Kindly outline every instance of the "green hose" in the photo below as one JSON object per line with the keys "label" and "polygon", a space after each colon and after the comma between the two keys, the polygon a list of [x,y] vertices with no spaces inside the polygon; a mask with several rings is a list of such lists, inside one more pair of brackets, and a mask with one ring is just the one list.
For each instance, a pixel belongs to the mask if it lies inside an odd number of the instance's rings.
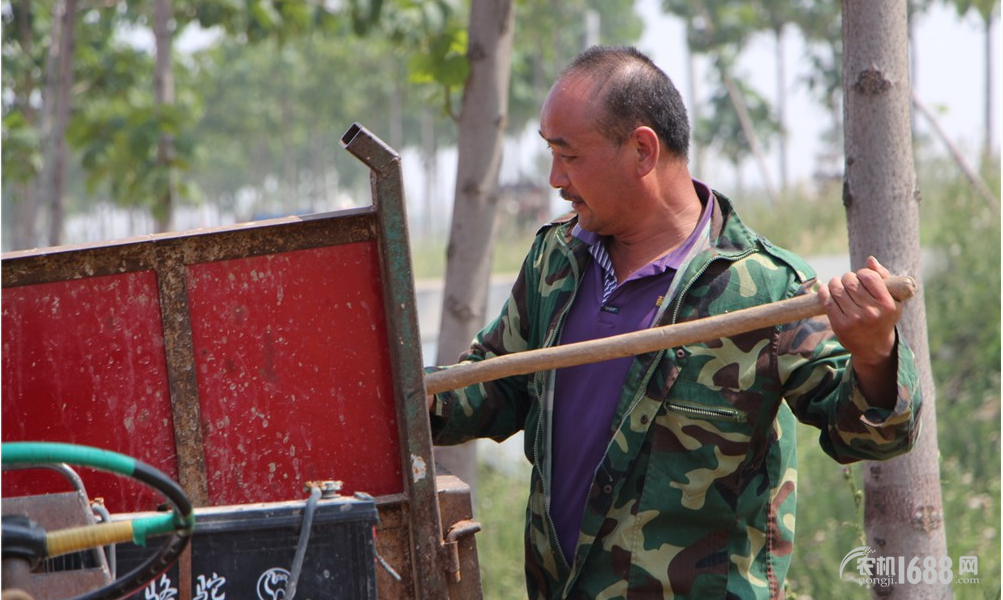
{"label": "green hose", "polygon": [[195,526],[195,516],[190,502],[176,483],[158,470],[143,462],[122,454],[97,448],[72,444],[48,442],[15,442],[0,444],[0,461],[3,465],[53,463],[64,463],[90,467],[131,477],[147,483],[165,495],[175,506],[173,515],[160,515],[137,519],[132,522],[132,541],[139,545],[145,545],[147,537],[177,530],[183,533],[191,533]]}
{"label": "green hose", "polygon": [[133,477],[136,460],[119,453],[91,447],[63,443],[41,442],[13,442],[0,445],[0,464],[50,463],[65,463],[92,467]]}

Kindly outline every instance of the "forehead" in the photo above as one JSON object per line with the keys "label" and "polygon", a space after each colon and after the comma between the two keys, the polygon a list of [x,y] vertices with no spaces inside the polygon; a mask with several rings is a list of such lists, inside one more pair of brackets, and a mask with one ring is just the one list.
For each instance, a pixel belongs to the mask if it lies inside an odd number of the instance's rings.
{"label": "forehead", "polygon": [[556,82],[549,92],[541,110],[540,121],[540,136],[550,144],[558,146],[572,146],[586,143],[599,135],[595,125],[594,113],[596,106],[593,95],[591,82],[581,77],[567,77]]}

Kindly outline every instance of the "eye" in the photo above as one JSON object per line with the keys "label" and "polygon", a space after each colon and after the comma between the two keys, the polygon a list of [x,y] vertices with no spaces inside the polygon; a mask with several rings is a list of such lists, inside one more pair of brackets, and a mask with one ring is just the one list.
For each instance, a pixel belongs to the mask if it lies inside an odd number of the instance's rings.
{"label": "eye", "polygon": [[573,155],[559,152],[552,144],[548,144],[548,148],[553,158],[558,158],[564,162],[571,162],[578,158],[577,155]]}
{"label": "eye", "polygon": [[570,162],[577,158],[577,156],[559,152],[551,148],[551,153],[553,157],[559,159],[564,162]]}

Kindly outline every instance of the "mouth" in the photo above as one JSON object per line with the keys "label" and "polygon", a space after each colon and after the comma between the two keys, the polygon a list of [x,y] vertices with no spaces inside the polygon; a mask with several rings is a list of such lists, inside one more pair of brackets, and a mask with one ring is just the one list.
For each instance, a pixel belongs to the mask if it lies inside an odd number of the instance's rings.
{"label": "mouth", "polygon": [[573,208],[580,206],[584,204],[583,199],[579,196],[572,194],[565,189],[561,189],[559,193],[560,197],[563,199],[571,202]]}

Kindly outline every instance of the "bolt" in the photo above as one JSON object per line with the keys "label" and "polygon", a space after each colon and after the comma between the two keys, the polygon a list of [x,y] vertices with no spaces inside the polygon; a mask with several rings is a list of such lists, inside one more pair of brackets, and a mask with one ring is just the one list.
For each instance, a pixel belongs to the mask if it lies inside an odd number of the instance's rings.
{"label": "bolt", "polygon": [[321,490],[321,499],[327,499],[339,496],[340,492],[343,487],[343,482],[336,480],[324,480],[322,481],[310,481],[305,484],[305,489],[308,491],[315,486]]}

